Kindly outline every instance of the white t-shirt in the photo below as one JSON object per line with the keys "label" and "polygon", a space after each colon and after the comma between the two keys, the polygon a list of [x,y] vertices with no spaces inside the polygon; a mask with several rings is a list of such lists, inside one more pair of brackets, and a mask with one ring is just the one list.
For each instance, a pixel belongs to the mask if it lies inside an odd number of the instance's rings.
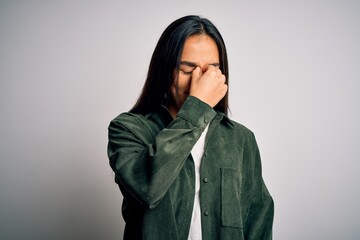
{"label": "white t-shirt", "polygon": [[194,203],[191,222],[188,240],[201,240],[202,238],[201,214],[199,194],[200,190],[200,172],[201,160],[204,153],[205,142],[205,138],[208,130],[208,126],[207,126],[194,146],[191,152],[194,161],[195,167],[195,190]]}

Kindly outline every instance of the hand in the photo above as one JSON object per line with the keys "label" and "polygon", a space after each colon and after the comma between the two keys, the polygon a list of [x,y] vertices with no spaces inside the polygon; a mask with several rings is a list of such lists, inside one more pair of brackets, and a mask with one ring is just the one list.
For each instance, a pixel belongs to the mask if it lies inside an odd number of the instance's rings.
{"label": "hand", "polygon": [[206,103],[212,107],[216,106],[216,105],[225,95],[227,91],[228,87],[225,83],[226,77],[222,74],[221,70],[211,65],[209,65],[205,70],[204,74],[200,68],[201,67],[197,67],[192,73],[191,83],[190,88],[190,95],[196,97]]}

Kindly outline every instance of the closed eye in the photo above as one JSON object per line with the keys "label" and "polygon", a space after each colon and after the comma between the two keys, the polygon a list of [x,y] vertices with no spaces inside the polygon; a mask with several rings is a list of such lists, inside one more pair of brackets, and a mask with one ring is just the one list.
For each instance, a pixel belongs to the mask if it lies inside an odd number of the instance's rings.
{"label": "closed eye", "polygon": [[221,67],[220,66],[220,64],[217,63],[213,64],[209,64],[217,68]]}
{"label": "closed eye", "polygon": [[[182,65],[180,66],[182,67],[178,68],[178,70],[185,75],[191,75],[193,71],[194,71],[197,66],[195,63],[184,61],[182,61],[180,65]],[[220,64],[218,63],[214,63],[212,64],[208,64],[217,68],[221,67],[220,66]]]}
{"label": "closed eye", "polygon": [[179,70],[185,75],[191,75],[194,70],[190,71],[185,71],[181,69]]}

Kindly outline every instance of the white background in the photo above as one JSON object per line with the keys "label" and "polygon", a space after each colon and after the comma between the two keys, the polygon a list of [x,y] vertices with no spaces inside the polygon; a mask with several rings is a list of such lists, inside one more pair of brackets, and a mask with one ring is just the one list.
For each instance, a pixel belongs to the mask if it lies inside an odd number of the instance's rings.
{"label": "white background", "polygon": [[219,29],[227,44],[230,66],[230,99],[231,117],[255,131],[262,157],[264,178],[275,201],[274,239],[282,240],[325,239],[360,239],[360,195],[359,190],[360,140],[360,1],[175,1],[122,1],[8,1],[0,0],[0,108],[1,114],[0,137],[0,239],[122,239],[124,225],[121,215],[121,194],[113,180],[114,176],[109,166],[106,153],[107,127],[111,119],[130,108],[138,97],[144,81],[152,52],[161,33],[173,20],[188,14],[199,14],[210,19]]}

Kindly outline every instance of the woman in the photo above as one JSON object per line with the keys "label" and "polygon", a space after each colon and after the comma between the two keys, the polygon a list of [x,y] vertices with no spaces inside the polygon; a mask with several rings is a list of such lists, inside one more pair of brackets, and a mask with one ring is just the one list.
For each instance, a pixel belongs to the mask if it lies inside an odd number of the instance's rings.
{"label": "woman", "polygon": [[228,105],[228,64],[225,44],[218,30],[209,20],[195,16],[186,16],[175,21],[168,26],[160,38],[152,56],[144,88],[135,106],[127,113],[122,113],[110,123],[108,153],[110,164],[115,173],[115,180],[118,184],[123,195],[122,213],[126,223],[124,239],[173,239],[271,239],[274,210],[273,201],[262,178],[260,157],[254,134],[244,126],[229,119],[227,115]]}

